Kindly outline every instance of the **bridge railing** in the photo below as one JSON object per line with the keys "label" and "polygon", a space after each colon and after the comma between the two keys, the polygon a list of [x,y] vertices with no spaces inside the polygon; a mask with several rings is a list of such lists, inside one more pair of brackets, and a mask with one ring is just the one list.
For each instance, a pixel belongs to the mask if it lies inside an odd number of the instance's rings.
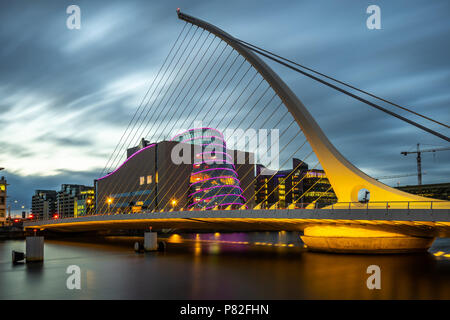
{"label": "bridge railing", "polygon": [[[395,201],[373,202],[368,202],[364,203],[358,202],[346,202],[324,203],[292,203],[282,206],[278,204],[272,204],[268,206],[263,206],[249,205],[247,209],[226,207],[213,210],[213,211],[240,210],[277,210],[281,209],[286,210],[312,209],[317,210],[328,210],[341,212],[348,212],[365,210],[367,211],[375,209],[382,210],[387,213],[391,210],[406,210],[406,213],[410,213],[410,211],[420,209],[425,211],[422,213],[428,213],[432,214],[434,210],[441,209],[450,209],[450,202],[446,201]],[[131,214],[154,213],[161,213],[161,210],[142,210],[144,211],[134,213],[118,212],[109,212],[93,214],[87,216],[99,216],[108,215]],[[163,211],[169,214],[173,211],[206,211],[201,209],[192,209],[176,208],[168,211]],[[70,216],[72,217],[58,217],[57,220],[63,220],[68,218],[72,219],[77,217]],[[48,220],[36,218],[32,220]],[[84,217],[87,215],[77,216],[80,217]]]}
{"label": "bridge railing", "polygon": [[369,210],[376,209],[391,210],[395,209],[410,210],[418,210],[416,209],[429,210],[430,213],[435,209],[450,209],[450,201],[387,201],[369,202],[371,201],[363,203],[361,202],[346,202],[324,203],[304,203],[300,204],[296,203],[292,203],[285,206],[281,206],[277,204],[266,206],[249,207],[249,209],[257,210],[260,209],[308,209],[349,210],[359,210],[364,209]]}

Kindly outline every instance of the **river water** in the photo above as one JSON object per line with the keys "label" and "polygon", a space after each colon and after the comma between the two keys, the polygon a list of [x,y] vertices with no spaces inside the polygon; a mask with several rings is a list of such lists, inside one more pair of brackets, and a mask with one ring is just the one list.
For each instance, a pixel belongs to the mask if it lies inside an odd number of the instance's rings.
{"label": "river water", "polygon": [[[305,249],[297,233],[285,232],[264,232],[258,233],[184,234],[161,235],[167,242],[167,251],[142,254],[133,252],[133,243],[138,239],[127,237],[111,237],[96,239],[45,240],[45,262],[13,265],[11,259],[11,250],[25,251],[25,244],[23,240],[0,241],[0,299],[450,299],[450,239],[438,239],[428,253],[420,254],[385,255],[351,255],[312,253]],[[367,267],[371,265],[378,265],[381,270],[381,290],[368,290],[366,283],[368,276]],[[81,274],[81,289],[68,290],[66,283],[69,276],[66,271],[70,265],[80,266]]]}

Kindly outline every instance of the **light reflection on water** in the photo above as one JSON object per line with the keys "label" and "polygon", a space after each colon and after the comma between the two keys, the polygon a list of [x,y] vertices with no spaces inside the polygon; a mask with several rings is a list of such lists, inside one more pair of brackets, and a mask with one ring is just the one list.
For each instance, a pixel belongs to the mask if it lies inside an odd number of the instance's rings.
{"label": "light reflection on water", "polygon": [[[24,241],[10,241],[0,242],[0,298],[55,299],[269,299],[450,299],[450,259],[441,254],[438,258],[431,253],[439,252],[450,253],[450,239],[438,239],[429,253],[396,255],[350,255],[311,253],[304,248],[296,232],[263,232],[259,233],[235,233],[185,234],[159,235],[167,242],[167,251],[142,254],[134,253],[132,244],[141,237],[111,237],[104,239],[88,239],[84,242],[77,241],[45,240],[45,262],[41,264],[27,264],[12,266],[11,261],[11,250],[24,251]],[[73,264],[80,266],[82,273],[82,291],[71,291],[66,288],[66,268]],[[373,263],[381,267],[381,290],[370,290],[366,288],[367,267]]]}

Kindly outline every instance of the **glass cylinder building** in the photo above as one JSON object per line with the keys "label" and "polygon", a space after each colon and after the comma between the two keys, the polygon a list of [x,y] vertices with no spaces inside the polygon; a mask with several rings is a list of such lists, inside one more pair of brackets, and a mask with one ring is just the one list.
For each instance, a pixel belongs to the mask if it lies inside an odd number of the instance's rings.
{"label": "glass cylinder building", "polygon": [[175,136],[172,140],[181,143],[194,144],[194,161],[190,178],[188,201],[188,208],[203,209],[207,210],[227,206],[234,208],[238,208],[245,204],[246,200],[243,194],[243,190],[240,185],[240,181],[234,165],[232,157],[227,152],[226,143],[222,133],[216,129],[210,128],[194,128],[186,131]]}

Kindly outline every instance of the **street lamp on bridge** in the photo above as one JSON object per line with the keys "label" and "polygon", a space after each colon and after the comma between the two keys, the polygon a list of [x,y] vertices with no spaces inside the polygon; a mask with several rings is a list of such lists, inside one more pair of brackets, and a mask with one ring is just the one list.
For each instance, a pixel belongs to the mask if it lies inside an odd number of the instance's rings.
{"label": "street lamp on bridge", "polygon": [[110,198],[107,199],[108,207],[108,213],[110,214],[111,213],[110,208],[111,203],[113,202],[113,198],[108,197]]}

